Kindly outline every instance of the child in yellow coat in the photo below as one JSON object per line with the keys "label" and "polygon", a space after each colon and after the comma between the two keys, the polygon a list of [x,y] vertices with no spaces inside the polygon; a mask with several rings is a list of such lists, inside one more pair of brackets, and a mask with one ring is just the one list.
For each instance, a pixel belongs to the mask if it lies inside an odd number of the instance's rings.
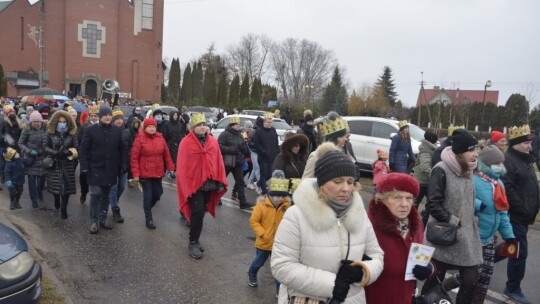
{"label": "child in yellow coat", "polygon": [[[256,250],[256,256],[251,265],[248,271],[248,282],[251,287],[258,287],[257,274],[259,270],[270,256],[274,240],[275,234],[286,210],[290,205],[288,196],[289,188],[289,180],[285,178],[284,172],[280,170],[275,170],[270,181],[270,185],[269,194],[259,197],[250,219],[250,224],[256,236],[256,240],[255,244]],[[278,294],[280,282],[276,281],[276,289]]]}

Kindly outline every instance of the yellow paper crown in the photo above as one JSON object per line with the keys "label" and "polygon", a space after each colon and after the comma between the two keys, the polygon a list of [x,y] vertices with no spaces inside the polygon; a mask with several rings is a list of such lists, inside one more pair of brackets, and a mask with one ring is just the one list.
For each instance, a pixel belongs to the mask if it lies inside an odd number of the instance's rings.
{"label": "yellow paper crown", "polygon": [[9,161],[14,157],[17,152],[16,150],[10,147],[9,147],[5,150],[4,154],[4,158]]}
{"label": "yellow paper crown", "polygon": [[266,112],[263,114],[263,118],[266,119],[270,119],[274,118],[274,114],[270,112]]}
{"label": "yellow paper crown", "polygon": [[244,140],[248,139],[248,136],[246,132],[241,132],[241,134]]}
{"label": "yellow paper crown", "polygon": [[291,183],[290,192],[291,194],[295,192],[298,187],[301,181],[301,179],[299,178],[291,178],[290,181],[291,179]]}
{"label": "yellow paper crown", "polygon": [[92,105],[88,108],[89,114],[95,114],[97,115],[99,111],[99,109],[97,105]]}
{"label": "yellow paper crown", "polygon": [[398,122],[398,126],[400,130],[404,127],[408,126],[408,122],[406,120],[402,120]]}
{"label": "yellow paper crown", "polygon": [[68,150],[73,154],[69,157],[67,158],[71,160],[79,158],[78,157],[78,151],[74,148],[69,148]]}
{"label": "yellow paper crown", "polygon": [[465,126],[464,125],[460,126],[456,126],[450,125],[448,128],[448,136],[451,136],[455,130],[460,129],[465,129]]}
{"label": "yellow paper crown", "polygon": [[202,123],[206,123],[206,118],[204,114],[202,113],[192,113],[191,116],[191,125],[194,127]]}
{"label": "yellow paper crown", "polygon": [[229,116],[229,124],[240,124],[240,117],[238,116]]}
{"label": "yellow paper crown", "polygon": [[318,127],[321,133],[324,137],[326,137],[335,133],[341,132],[345,132],[348,126],[348,123],[342,118],[340,117],[334,120],[327,120],[322,123]]}
{"label": "yellow paper crown", "polygon": [[283,192],[288,193],[289,191],[289,179],[281,178],[271,178],[270,181],[270,187],[269,191],[272,192]]}
{"label": "yellow paper crown", "polygon": [[515,126],[509,129],[509,140],[519,137],[524,136],[531,134],[529,125],[524,125],[520,127],[517,127]]}

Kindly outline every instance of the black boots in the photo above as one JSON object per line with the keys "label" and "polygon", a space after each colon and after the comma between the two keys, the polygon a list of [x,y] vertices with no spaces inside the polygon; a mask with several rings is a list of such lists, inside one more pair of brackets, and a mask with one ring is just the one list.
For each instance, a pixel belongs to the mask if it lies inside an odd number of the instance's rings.
{"label": "black boots", "polygon": [[81,194],[80,197],[80,202],[81,204],[85,204],[86,200],[86,194]]}
{"label": "black boots", "polygon": [[67,208],[61,208],[60,210],[61,214],[60,218],[63,219],[67,219],[68,217],[67,212]]}
{"label": "black boots", "polygon": [[57,195],[55,195],[54,198],[54,203],[55,209],[58,209],[56,210],[60,209],[60,197]]}
{"label": "black boots", "polygon": [[112,207],[111,210],[112,208],[113,217],[113,221],[117,223],[122,223],[124,222],[124,218],[121,216],[120,209],[119,207]]}

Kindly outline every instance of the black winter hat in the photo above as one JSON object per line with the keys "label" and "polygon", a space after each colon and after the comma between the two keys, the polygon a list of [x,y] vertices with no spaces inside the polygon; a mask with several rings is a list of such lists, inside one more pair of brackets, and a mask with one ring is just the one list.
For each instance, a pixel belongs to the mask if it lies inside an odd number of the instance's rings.
{"label": "black winter hat", "polygon": [[154,117],[159,114],[163,115],[164,112],[160,109],[158,108],[154,110],[153,109],[152,116],[153,117]]}
{"label": "black winter hat", "polygon": [[311,114],[307,114],[306,116],[305,114],[304,121],[304,122],[313,121],[314,119],[312,115]]}
{"label": "black winter hat", "polygon": [[106,115],[112,115],[112,110],[109,106],[105,105],[102,105],[99,110],[98,115],[99,118],[101,118]]}
{"label": "black winter hat", "polygon": [[347,155],[339,151],[330,151],[324,155],[316,162],[315,167],[315,174],[317,181],[318,186],[321,186],[327,182],[337,177],[348,176],[352,177],[356,177],[356,171],[355,166],[351,160],[349,159]]}
{"label": "black winter hat", "polygon": [[473,149],[477,147],[478,141],[470,133],[463,129],[458,129],[453,131],[452,138],[452,151],[456,154],[464,153]]}
{"label": "black winter hat", "polygon": [[424,134],[424,139],[425,139],[431,143],[434,144],[437,142],[438,138],[438,136],[434,133],[427,131]]}

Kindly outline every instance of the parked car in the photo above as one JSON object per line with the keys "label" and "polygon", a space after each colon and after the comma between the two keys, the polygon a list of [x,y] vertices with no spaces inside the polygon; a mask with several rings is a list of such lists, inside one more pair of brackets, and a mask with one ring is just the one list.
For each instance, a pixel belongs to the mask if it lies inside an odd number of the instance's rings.
{"label": "parked car", "polygon": [[204,113],[207,122],[209,123],[213,123],[217,122],[217,114],[212,108],[201,106],[191,106],[193,107],[188,107],[186,113],[191,116],[192,113]]}
{"label": "parked car", "polygon": [[126,118],[126,119],[132,114],[134,109],[135,109],[135,106],[127,105],[119,105],[118,107],[123,113],[124,118]]}
{"label": "parked car", "polygon": [[[171,113],[175,111],[179,111],[177,107],[164,105],[159,107],[164,113],[163,118],[165,120],[169,120],[169,117]],[[151,106],[145,106],[141,107],[141,112],[144,117],[146,117],[147,112],[151,109]]]}
{"label": "parked car", "polygon": [[267,111],[259,110],[244,110],[243,109],[242,114],[251,115],[259,116],[263,116]]}
{"label": "parked car", "polygon": [[[398,121],[384,118],[361,116],[343,117],[348,122],[351,134],[350,139],[355,155],[363,170],[371,171],[372,165],[377,159],[376,149],[381,149],[389,153],[391,142],[391,138],[399,132]],[[424,137],[425,131],[413,124],[409,124],[409,130],[411,138],[411,143],[414,154],[418,154],[421,141]]]}
{"label": "parked car", "polygon": [[[289,125],[282,119],[273,118],[273,126],[276,130],[278,135],[279,146],[284,140],[284,136],[285,132],[293,128]],[[230,115],[220,120],[218,123],[217,123],[212,126],[211,132],[214,137],[218,138],[219,136],[225,129],[229,124],[229,120],[231,115]],[[243,127],[245,122],[249,119],[255,127],[256,120],[258,116],[252,115],[239,114],[234,116],[240,116],[240,126]]]}
{"label": "parked car", "polygon": [[41,282],[41,267],[35,261],[31,254],[29,253],[27,243],[17,232],[1,223],[0,225],[0,303],[4,304],[33,303],[39,303],[42,291]]}

